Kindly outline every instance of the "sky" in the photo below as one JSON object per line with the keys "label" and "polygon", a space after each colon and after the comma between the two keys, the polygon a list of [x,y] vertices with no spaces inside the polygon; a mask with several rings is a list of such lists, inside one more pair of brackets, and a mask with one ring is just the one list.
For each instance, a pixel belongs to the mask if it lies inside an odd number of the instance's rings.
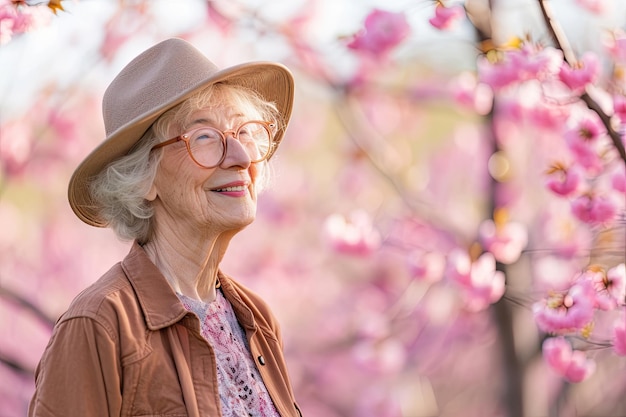
{"label": "sky", "polygon": [[[66,10],[52,17],[49,24],[31,33],[15,37],[10,43],[0,47],[0,122],[24,110],[33,95],[52,78],[61,83],[59,87],[85,76],[84,66],[95,63],[97,50],[103,35],[103,23],[119,8],[119,2],[108,0],[75,0],[62,2]],[[429,0],[278,0],[213,1],[227,13],[237,7],[257,8],[259,15],[268,20],[280,22],[305,7],[316,6],[310,10],[315,16],[307,26],[307,32],[312,43],[332,54],[339,37],[349,35],[359,30],[366,14],[374,7],[392,11],[404,11],[414,27],[417,49],[424,55],[419,59],[440,60],[443,65],[454,65],[454,57],[458,61],[467,58],[458,56],[458,50],[467,50],[466,40],[471,34],[470,25],[462,26],[454,32],[442,35],[424,23],[432,13],[433,2]],[[626,0],[604,0],[609,10],[601,19],[575,5],[577,0],[549,0],[551,6],[575,48],[581,49],[596,49],[602,46],[589,41],[596,38],[596,32],[611,27],[626,27]],[[151,31],[163,37],[205,24],[204,0],[150,0],[150,10],[155,24]],[[493,0],[499,12],[494,35],[502,40],[521,34],[531,32],[545,38],[545,30],[539,29],[540,16],[534,0]],[[153,43],[154,33],[137,31],[119,52],[115,60],[102,72],[94,65],[89,75],[99,82],[106,82],[135,55]],[[271,38],[259,39],[255,31],[238,32],[242,42],[255,45],[255,49],[245,52],[258,54],[258,59],[283,61],[291,51]],[[232,51],[232,56],[222,56],[223,64],[232,64],[242,58],[239,51]],[[483,4],[488,0],[467,0],[471,7]],[[129,28],[136,22],[128,20]],[[339,50],[336,59],[342,59]],[[459,1],[447,1],[451,5]]]}
{"label": "sky", "polygon": [[[111,0],[64,1],[66,11],[52,17],[49,24],[29,33],[16,37],[8,44],[0,47],[0,117],[6,117],[23,110],[29,99],[41,86],[51,79],[70,83],[83,73],[83,66],[94,58],[93,51],[97,51],[103,35],[103,23],[117,10],[119,3]],[[330,52],[339,37],[355,33],[361,26],[366,13],[375,6],[392,11],[408,10],[410,17],[423,19],[430,7],[429,3],[403,0],[380,1],[376,0],[360,0],[356,2],[348,0],[316,0],[312,12],[316,16],[307,27],[311,42]],[[163,37],[205,24],[204,0],[150,0],[150,9],[155,24],[153,30]],[[271,21],[280,21],[312,3],[308,0],[243,0],[236,2],[223,1],[217,2],[226,13],[238,4],[258,8],[259,14]],[[122,47],[116,59],[110,66],[112,70],[95,76],[110,77],[134,56],[152,44],[154,34],[137,31],[126,45]],[[238,31],[239,41],[257,44],[256,52],[261,59],[282,61],[290,51],[271,39],[259,39],[253,30],[248,33]],[[427,43],[427,37],[435,31],[426,28],[418,33]],[[233,57],[219,57],[225,61],[241,59],[233,50]],[[129,21],[130,28],[134,21]]]}

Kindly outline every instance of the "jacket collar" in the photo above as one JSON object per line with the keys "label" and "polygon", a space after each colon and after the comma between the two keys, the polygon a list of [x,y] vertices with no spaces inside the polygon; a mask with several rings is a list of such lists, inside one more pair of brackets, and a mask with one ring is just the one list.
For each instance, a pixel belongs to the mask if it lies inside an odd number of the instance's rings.
{"label": "jacket collar", "polygon": [[256,327],[254,316],[250,308],[242,298],[242,294],[235,286],[231,278],[219,271],[218,272],[218,279],[220,280],[221,288],[226,299],[230,302],[234,312],[239,322],[243,328],[250,331],[254,331]]}
{"label": "jacket collar", "polygon": [[[123,269],[135,292],[149,329],[154,331],[171,325],[181,320],[188,312],[182,304],[163,275],[150,259],[144,250],[138,243],[134,241],[129,252],[121,264]],[[218,275],[226,299],[230,302],[241,325],[248,330],[252,330],[256,328],[252,312],[242,299],[232,282],[230,278],[218,271]]]}
{"label": "jacket collar", "polygon": [[150,330],[157,330],[171,325],[179,321],[188,313],[165,278],[159,270],[152,262],[144,250],[138,243],[134,242],[128,254],[122,262],[122,267],[135,292],[140,305],[143,311],[147,325]]}

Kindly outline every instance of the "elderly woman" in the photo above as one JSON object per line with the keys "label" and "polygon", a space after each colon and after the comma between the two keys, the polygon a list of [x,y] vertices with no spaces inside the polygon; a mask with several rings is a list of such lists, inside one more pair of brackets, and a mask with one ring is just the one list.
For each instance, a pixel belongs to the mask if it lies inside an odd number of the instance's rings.
{"label": "elderly woman", "polygon": [[279,326],[265,303],[257,295],[221,272],[218,268],[231,239],[255,219],[257,194],[267,179],[267,162],[281,141],[293,104],[293,79],[287,68],[275,63],[249,63],[220,70],[186,41],[170,39],[153,46],[129,63],[111,83],[102,102],[107,138],[79,165],[69,183],[69,203],[78,217],[89,225],[112,228],[119,237],[134,241],[128,255],[76,298],[57,323],[36,372],[36,389],[28,411],[30,416],[300,416],[286,369]]}

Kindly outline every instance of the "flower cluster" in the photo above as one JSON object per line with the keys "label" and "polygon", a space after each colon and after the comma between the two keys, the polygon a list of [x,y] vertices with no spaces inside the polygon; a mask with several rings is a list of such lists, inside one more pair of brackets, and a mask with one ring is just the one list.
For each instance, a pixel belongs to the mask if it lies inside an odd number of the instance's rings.
{"label": "flower cluster", "polygon": [[[327,44],[316,44],[331,32],[326,1],[278,2],[266,8],[246,1],[140,2],[106,2],[112,13],[100,13],[96,23],[87,25],[78,1],[63,24],[79,23],[69,39],[80,39],[86,27],[102,41],[84,61],[73,43],[51,42],[55,57],[74,58],[71,73],[63,76],[106,74],[138,43],[172,34],[195,42],[221,60],[265,58],[268,51],[297,71],[300,99],[281,149],[279,187],[266,189],[257,209],[260,220],[230,247],[222,267],[266,297],[280,318],[296,394],[308,415],[372,417],[410,415],[513,415],[522,401],[499,401],[503,382],[525,403],[553,403],[571,410],[581,398],[576,390],[602,391],[600,378],[611,374],[612,386],[620,387],[620,367],[605,366],[626,356],[626,322],[623,224],[626,176],[614,133],[626,133],[626,35],[623,30],[605,31],[592,52],[561,50],[549,36],[550,22],[539,33],[543,44],[532,43],[532,33],[497,46],[491,38],[476,42],[475,33],[504,21],[505,8],[461,0],[433,0],[405,10],[381,8],[343,16],[341,30],[356,24],[354,34],[336,33]],[[66,174],[100,139],[100,84],[91,76],[47,84],[24,112],[3,120],[0,148],[0,276],[4,290],[22,290],[24,304],[0,298],[1,314],[17,318],[0,324],[18,337],[0,340],[0,363],[21,364],[27,377],[6,377],[8,392],[0,393],[3,409],[25,410],[15,380],[24,380],[32,390],[32,370],[49,334],[39,339],[24,309],[35,306],[52,315],[98,271],[127,253],[125,246],[113,254],[111,243],[88,235],[66,208]],[[9,40],[40,25],[60,8],[61,1],[0,0],[0,43],[9,48],[24,45]],[[550,400],[533,401],[531,386],[550,384],[531,360],[542,347],[545,366],[567,381],[586,383],[550,394]],[[607,0],[574,0],[567,13],[587,22],[610,9]],[[173,25],[174,13],[159,22],[157,16],[193,2],[199,21]],[[30,82],[24,64],[2,69],[16,78],[15,92]],[[493,357],[520,355],[520,369],[504,366]],[[32,60],[38,47],[18,51]],[[347,1],[353,11],[367,3]],[[281,2],[290,7],[276,14]],[[278,39],[278,48],[265,48]]]}
{"label": "flower cluster", "polygon": [[[626,161],[618,142],[626,143],[626,100],[623,94],[626,88],[626,34],[618,29],[605,37],[605,54],[613,60],[613,77],[607,82],[598,52],[584,51],[576,61],[570,52],[554,47],[531,43],[529,39],[514,39],[505,45],[488,49],[478,61],[476,82],[464,82],[464,95],[458,99],[467,102],[477,110],[474,97],[478,97],[479,87],[488,86],[499,104],[493,109],[498,145],[503,146],[514,144],[512,132],[521,131],[521,126],[531,126],[535,131],[554,143],[538,145],[543,149],[550,149],[553,156],[546,161],[545,186],[553,195],[569,204],[572,220],[568,222],[570,232],[554,248],[566,259],[589,245],[570,230],[586,227],[592,236],[619,226],[626,209]],[[581,351],[574,350],[563,336],[578,335],[587,340],[592,334],[596,315],[605,312],[616,312],[622,316],[626,313],[626,293],[624,264],[589,265],[582,274],[547,278],[547,282],[570,282],[569,286],[551,289],[546,296],[533,305],[533,314],[539,330],[555,337],[547,339],[543,346],[544,356],[549,366],[570,382],[581,382],[594,372],[595,364]],[[489,256],[504,264],[515,263],[528,244],[527,225],[502,219],[496,211],[494,218],[483,221],[478,230],[479,241]],[[448,8],[438,1],[430,23],[437,28],[444,30],[461,15],[456,6]],[[611,342],[606,343],[619,355],[626,355],[626,321],[621,317],[613,326]],[[578,0],[578,6],[597,14],[606,12],[606,2]],[[430,254],[415,270],[418,276],[431,277],[433,268]],[[447,274],[454,276],[454,269],[447,268]],[[466,284],[471,281],[466,278],[459,281]],[[505,204],[498,211],[507,211]]]}
{"label": "flower cluster", "polygon": [[587,358],[582,351],[573,350],[570,344],[563,337],[547,338],[543,344],[543,355],[546,362],[556,373],[570,382],[581,382],[589,376],[595,371],[596,365],[594,361]]}
{"label": "flower cluster", "polygon": [[363,29],[353,36],[350,42],[347,44],[348,48],[377,56],[387,54],[409,36],[411,29],[406,19],[405,13],[396,13],[378,9],[375,9],[368,14],[365,20]]}
{"label": "flower cluster", "polygon": [[[543,299],[534,304],[533,311],[538,326],[543,332],[557,336],[545,341],[543,347],[547,363],[561,375],[571,382],[580,382],[593,373],[594,369],[593,361],[587,359],[583,351],[573,351],[570,345],[565,341],[564,336],[571,335],[578,335],[588,339],[591,335],[596,311],[611,311],[622,309],[626,306],[626,264],[623,263],[606,271],[598,266],[591,266],[574,280],[568,289],[561,291],[552,291]],[[626,335],[625,322],[623,318],[614,322],[612,343],[615,354],[626,355]]]}
{"label": "flower cluster", "polygon": [[6,0],[0,0],[0,45],[8,43],[15,35],[24,33],[45,25],[50,21],[52,13],[56,14],[56,10],[64,10],[61,4],[62,0],[52,0],[46,3],[40,2],[33,5],[26,1]]}
{"label": "flower cluster", "polygon": [[434,27],[440,30],[446,30],[450,29],[455,26],[460,19],[464,17],[465,13],[463,6],[458,4],[453,6],[447,7],[440,2],[437,2],[435,9],[435,16],[429,19],[429,23]]}
{"label": "flower cluster", "polygon": [[381,238],[379,232],[375,229],[369,216],[364,210],[353,211],[348,217],[337,214],[330,215],[325,221],[324,230],[329,243],[334,250],[338,252],[353,255],[365,256],[369,255],[379,248],[381,243]]}

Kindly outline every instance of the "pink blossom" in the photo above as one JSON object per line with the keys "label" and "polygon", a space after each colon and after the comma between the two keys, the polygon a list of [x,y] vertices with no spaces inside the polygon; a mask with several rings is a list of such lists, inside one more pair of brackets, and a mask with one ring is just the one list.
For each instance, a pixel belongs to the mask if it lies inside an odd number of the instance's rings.
{"label": "pink blossom", "polygon": [[484,84],[479,84],[474,73],[464,72],[452,80],[450,87],[455,102],[461,106],[468,108],[482,115],[487,115],[492,108],[493,100],[493,93],[491,89]]}
{"label": "pink blossom", "polygon": [[563,55],[561,51],[555,48],[550,47],[546,48],[539,48],[530,44],[525,44],[522,48],[510,51],[508,54],[512,67],[517,68],[518,74],[518,78],[522,81],[538,79],[543,80],[550,78],[556,75],[563,61]]}
{"label": "pink blossom", "polygon": [[533,314],[538,327],[543,331],[547,333],[560,333],[580,330],[592,320],[594,312],[595,300],[595,292],[589,281],[578,281],[568,289],[570,290],[562,292],[553,292],[545,299],[536,302],[533,306]]}
{"label": "pink blossom", "polygon": [[619,305],[624,305],[626,294],[626,270],[625,263],[606,271],[602,268],[593,266],[588,268],[582,275],[580,279],[590,281],[596,293],[596,307],[603,310],[613,310]]}
{"label": "pink blossom", "polygon": [[614,327],[613,334],[613,349],[616,354],[622,356],[626,356],[626,318],[621,318],[623,319],[618,320]]}
{"label": "pink blossom", "polygon": [[446,30],[452,28],[458,20],[462,18],[465,14],[465,11],[462,5],[454,5],[450,7],[445,7],[442,3],[438,2],[435,8],[435,16],[429,19],[429,23],[434,27],[440,30]]}
{"label": "pink blossom", "polygon": [[403,41],[409,36],[411,29],[404,14],[400,12],[396,13],[375,9],[365,18],[364,29],[354,35],[352,40],[348,43],[348,47],[355,50],[370,53],[374,55],[384,55]]}
{"label": "pink blossom", "polygon": [[582,175],[579,169],[575,166],[567,167],[560,163],[556,163],[547,171],[548,178],[545,185],[553,192],[562,196],[568,196],[576,192],[580,189],[582,181]]}
{"label": "pink blossom", "polygon": [[619,305],[623,305],[626,304],[626,264],[623,263],[610,269],[607,273],[607,290],[611,295],[612,297],[616,299]]}
{"label": "pink blossom", "polygon": [[570,116],[570,111],[568,107],[548,103],[545,101],[539,101],[526,110],[529,123],[536,128],[540,128],[551,132],[557,129],[560,130]]}
{"label": "pink blossom", "polygon": [[497,116],[498,116],[496,120],[504,119],[509,119],[515,124],[520,124],[523,120],[525,108],[520,101],[516,99],[512,99],[505,96],[503,96],[496,101],[496,106],[495,108]]}
{"label": "pink blossom", "polygon": [[408,265],[411,275],[417,279],[429,282],[437,282],[442,279],[445,267],[445,257],[441,253],[433,252],[428,252],[416,251],[411,253],[408,259]]}
{"label": "pink blossom", "polygon": [[[206,19],[211,26],[219,30],[223,34],[229,34],[233,27],[236,23],[238,19],[233,19],[228,12],[224,13],[221,9],[225,6],[215,2],[207,2],[207,10]],[[297,18],[291,21],[291,25],[287,24],[286,27],[303,27],[304,25],[302,19]],[[303,5],[300,11],[303,15],[311,16],[315,13],[308,7]],[[240,8],[241,6],[232,5],[236,8]]]}
{"label": "pink blossom", "polygon": [[374,228],[368,214],[363,211],[355,211],[347,218],[338,214],[334,214],[328,217],[324,225],[324,229],[332,248],[336,251],[340,253],[362,256],[368,256],[380,247],[381,243],[381,236]]}
{"label": "pink blossom", "polygon": [[110,63],[114,59],[116,54],[121,47],[127,42],[129,38],[133,36],[133,32],[123,33],[119,32],[114,28],[107,28],[109,29],[104,31],[104,38],[100,47],[100,54],[104,60]]}
{"label": "pink blossom", "polygon": [[507,264],[513,263],[519,259],[522,251],[526,246],[528,241],[528,234],[526,228],[523,224],[515,222],[510,222],[500,225],[490,219],[482,222],[479,228],[479,234],[482,245],[488,251],[492,253],[497,261]]}
{"label": "pink blossom", "polygon": [[603,162],[601,157],[593,145],[589,143],[581,141],[574,141],[569,144],[569,148],[577,164],[585,169],[587,173],[593,176],[599,175],[602,171],[604,167]]}
{"label": "pink blossom", "polygon": [[573,214],[580,220],[586,223],[595,225],[598,224],[609,224],[614,220],[617,214],[617,208],[615,203],[606,197],[598,194],[586,193],[573,200],[571,204]]}
{"label": "pink blossom", "polygon": [[55,137],[57,137],[64,147],[71,146],[78,141],[78,136],[76,123],[76,119],[68,117],[66,113],[61,113],[58,109],[50,109],[48,116],[48,126],[54,130]]}
{"label": "pink blossom", "polygon": [[14,35],[24,33],[43,25],[47,23],[51,15],[51,10],[43,4],[39,5],[27,6],[18,5],[11,1],[2,0],[0,3],[0,45],[8,43]]}
{"label": "pink blossom", "polygon": [[619,63],[626,64],[626,32],[621,30],[617,30],[613,32],[613,36],[607,39],[605,43],[607,50],[612,58]]}
{"label": "pink blossom", "polygon": [[558,78],[570,89],[575,92],[582,92],[588,84],[593,84],[597,79],[600,72],[600,61],[596,54],[591,52],[586,52],[581,58],[581,60],[572,67],[567,62],[563,62],[558,73]]}
{"label": "pink blossom", "polygon": [[567,130],[564,134],[564,138],[577,163],[584,167],[587,171],[593,175],[599,174],[603,169],[603,162],[596,149],[600,138],[606,134],[606,130],[598,116],[592,116],[583,119],[575,126]]}
{"label": "pink blossom", "polygon": [[573,127],[567,130],[564,134],[567,143],[576,142],[595,142],[606,133],[606,129],[600,119],[595,115],[591,115],[582,119]]}
{"label": "pink blossom", "polygon": [[479,81],[490,86],[493,90],[497,91],[518,81],[519,81],[519,76],[517,68],[515,68],[507,58],[496,62],[492,62],[486,57],[480,57],[477,62],[477,68],[479,76]]}
{"label": "pink blossom", "polygon": [[10,2],[6,2],[6,4],[0,4],[0,45],[6,44],[10,41],[14,34],[24,32],[18,28],[24,25],[25,17],[22,13],[17,14],[17,8]]}
{"label": "pink blossom", "polygon": [[606,0],[576,0],[576,3],[581,7],[593,13],[597,14],[601,14],[606,11],[607,7]]}
{"label": "pink blossom", "polygon": [[610,183],[613,190],[623,193],[626,193],[626,170],[620,162],[619,166],[613,170],[610,174]]}
{"label": "pink blossom", "polygon": [[360,342],[354,346],[352,352],[353,358],[359,366],[366,368],[372,372],[384,374],[393,374],[401,370],[406,362],[406,351],[403,345],[395,338],[388,338],[381,341],[364,341]]}
{"label": "pink blossom", "polygon": [[[472,261],[468,253],[460,249],[454,249],[449,253],[446,268],[446,275],[449,280],[453,281],[465,286],[471,285]],[[494,270],[495,268],[495,259],[494,261]]]}
{"label": "pink blossom", "polygon": [[619,119],[621,123],[626,123],[626,97],[621,95],[613,95],[613,107],[614,113]]}
{"label": "pink blossom", "polygon": [[0,141],[0,165],[4,174],[10,177],[18,175],[22,173],[24,168],[31,156],[33,149],[32,130],[28,124],[21,120],[17,120],[8,123],[0,127],[2,132],[2,136],[5,140]]}
{"label": "pink blossom", "polygon": [[492,62],[485,57],[479,59],[477,63],[480,81],[489,85],[495,90],[501,89],[511,84],[535,79],[544,80],[556,75],[563,60],[562,52],[554,48],[538,49],[531,45],[525,45],[520,48],[502,52],[502,56],[499,60]]}
{"label": "pink blossom", "polygon": [[23,7],[19,7],[11,1],[3,0],[0,4],[0,44],[5,44],[11,39],[13,34],[25,32],[29,25],[30,16],[22,12],[24,8]]}
{"label": "pink blossom", "polygon": [[569,342],[561,337],[553,337],[545,340],[542,345],[543,357],[550,368],[568,381],[575,383],[583,381],[595,371],[595,361],[588,359],[582,351],[573,350]]}
{"label": "pink blossom", "polygon": [[496,270],[496,263],[493,254],[487,252],[480,256],[476,261],[472,262],[467,252],[458,249],[453,251],[449,254],[446,272],[447,278],[459,286],[464,298],[466,308],[471,311],[478,311],[483,310],[493,303],[497,302],[502,296],[505,290],[505,277],[502,272]]}

